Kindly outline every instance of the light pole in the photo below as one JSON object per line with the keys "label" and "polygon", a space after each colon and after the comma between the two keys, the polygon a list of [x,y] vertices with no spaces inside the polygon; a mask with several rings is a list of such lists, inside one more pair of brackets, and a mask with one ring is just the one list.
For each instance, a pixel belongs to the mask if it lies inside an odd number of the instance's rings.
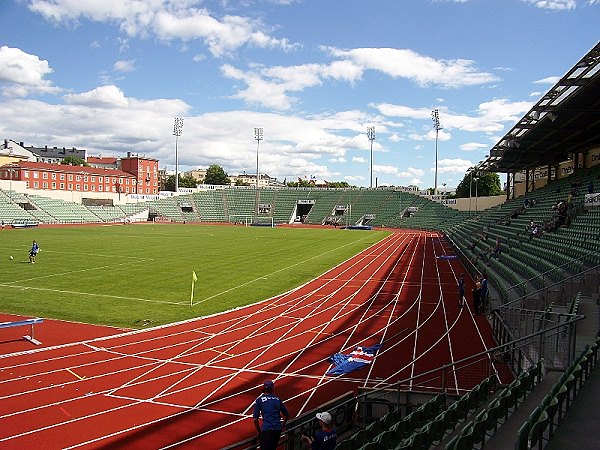
{"label": "light pole", "polygon": [[373,142],[375,139],[375,128],[376,127],[372,126],[371,127],[367,127],[367,136],[370,142],[370,188],[374,187],[373,186]]}
{"label": "light pole", "polygon": [[179,184],[178,181],[178,138],[181,136],[183,127],[183,118],[175,118],[173,134],[176,138],[175,153],[175,193],[178,193]]}
{"label": "light pole", "polygon": [[473,174],[473,168],[471,168],[469,172],[470,174],[469,201],[469,216],[471,216],[471,206],[472,192]]}
{"label": "light pole", "polygon": [[439,113],[438,109],[434,109],[431,114],[433,122],[435,132],[436,130],[435,145],[435,168],[434,191],[434,196],[438,194],[437,184],[438,176],[438,136],[439,132],[442,128],[439,118]]}
{"label": "light pole", "polygon": [[256,160],[256,188],[258,191],[259,185],[259,151],[260,141],[263,140],[263,128],[254,128],[255,140],[257,141]]}
{"label": "light pole", "polygon": [[478,214],[478,179],[480,178],[476,177],[473,179],[475,180],[476,190],[476,197],[475,204],[476,214]]}
{"label": "light pole", "polygon": [[256,160],[256,178],[255,201],[255,217],[258,217],[259,213],[259,151],[260,141],[263,140],[263,127],[254,127],[255,140],[257,141]]}

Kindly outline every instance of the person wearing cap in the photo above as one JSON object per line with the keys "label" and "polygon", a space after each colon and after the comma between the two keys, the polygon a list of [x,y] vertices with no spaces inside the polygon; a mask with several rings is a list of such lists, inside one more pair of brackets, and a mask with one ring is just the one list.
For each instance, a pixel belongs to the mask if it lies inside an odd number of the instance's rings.
{"label": "person wearing cap", "polygon": [[333,420],[331,415],[327,412],[316,413],[316,417],[319,421],[321,429],[316,432],[314,438],[304,435],[301,436],[301,440],[306,443],[311,450],[334,450],[337,439],[337,434],[335,429],[333,426]]}
{"label": "person wearing cap", "polygon": [[[267,380],[263,386],[263,393],[256,399],[254,408],[253,419],[260,445],[261,450],[276,450],[282,430],[289,418],[289,412],[283,403],[277,396],[273,394],[274,386],[273,381]],[[262,414],[262,428],[259,424],[259,418]]]}

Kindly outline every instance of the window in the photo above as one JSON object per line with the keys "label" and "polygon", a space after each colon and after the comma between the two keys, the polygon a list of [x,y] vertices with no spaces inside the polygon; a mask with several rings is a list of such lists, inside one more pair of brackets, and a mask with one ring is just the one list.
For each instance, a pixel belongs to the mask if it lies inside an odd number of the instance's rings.
{"label": "window", "polygon": [[45,171],[42,175],[43,179],[48,179],[48,173],[46,172]]}
{"label": "window", "polygon": [[94,176],[91,177],[91,182],[95,183],[96,179],[96,177]]}
{"label": "window", "polygon": [[88,176],[84,176],[83,179],[84,182],[88,182]]}
{"label": "window", "polygon": [[126,188],[126,193],[129,194],[130,190],[129,191],[129,187]]}
{"label": "window", "polygon": [[57,175],[56,173],[52,173],[51,176],[52,179],[55,180],[57,179]]}
{"label": "window", "polygon": [[81,176],[79,175],[76,176],[76,181],[81,181]]}
{"label": "window", "polygon": [[60,180],[65,180],[65,175],[66,174],[62,173],[60,175]]}
{"label": "window", "polygon": [[34,171],[33,174],[33,178],[37,178],[39,177],[39,173],[36,171]]}
{"label": "window", "polygon": [[103,185],[99,185],[98,190],[98,191],[102,192],[103,190]]}
{"label": "window", "polygon": [[39,188],[39,184],[38,181],[35,181],[34,184],[34,188]]}
{"label": "window", "polygon": [[68,175],[68,180],[71,181],[73,180],[73,175],[71,174]]}
{"label": "window", "polygon": [[91,186],[91,190],[94,191],[95,191],[95,186],[93,183]]}
{"label": "window", "polygon": [[48,184],[47,182],[43,182],[43,189],[47,189],[48,188]]}
{"label": "window", "polygon": [[113,185],[112,188],[112,192],[116,192],[116,186]]}
{"label": "window", "polygon": [[72,191],[73,189],[73,185],[74,184],[70,183],[68,185],[68,190]]}
{"label": "window", "polygon": [[52,189],[56,189],[56,182],[52,182]]}
{"label": "window", "polygon": [[28,178],[29,176],[29,171],[23,171],[23,174],[24,178]]}
{"label": "window", "polygon": [[84,191],[88,191],[88,184],[84,184]]}
{"label": "window", "polygon": [[80,189],[80,184],[76,184],[76,190],[79,191]]}
{"label": "window", "polygon": [[60,189],[63,190],[65,189],[65,183],[60,183]]}

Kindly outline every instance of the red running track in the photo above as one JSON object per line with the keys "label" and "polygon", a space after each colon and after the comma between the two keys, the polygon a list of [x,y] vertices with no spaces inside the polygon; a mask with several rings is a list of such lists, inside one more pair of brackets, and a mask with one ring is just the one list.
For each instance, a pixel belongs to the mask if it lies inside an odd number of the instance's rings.
{"label": "red running track", "polygon": [[[458,308],[456,281],[463,269],[458,261],[437,258],[450,252],[436,233],[398,231],[307,284],[259,304],[192,321],[0,357],[0,447],[4,449],[41,448],[191,448],[216,449],[253,436],[252,405],[265,379],[276,380],[276,393],[284,399],[293,418],[347,391],[356,391],[360,386],[381,387],[493,347],[490,327],[484,317],[473,317],[471,308]],[[358,345],[384,344],[372,365],[345,376],[331,377],[324,374],[331,368],[328,357],[337,352],[348,352]],[[446,377],[446,387],[461,393],[483,379],[486,362],[469,368],[469,375],[459,373]],[[467,292],[473,287],[468,279]]]}

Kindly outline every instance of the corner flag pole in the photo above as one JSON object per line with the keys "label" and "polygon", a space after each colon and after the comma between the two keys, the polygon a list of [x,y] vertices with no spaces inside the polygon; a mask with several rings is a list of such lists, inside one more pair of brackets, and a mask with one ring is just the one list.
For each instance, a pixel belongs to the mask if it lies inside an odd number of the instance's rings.
{"label": "corner flag pole", "polygon": [[197,280],[197,276],[195,271],[192,272],[192,276],[191,293],[190,306],[193,306],[193,302],[194,292],[195,283]]}

